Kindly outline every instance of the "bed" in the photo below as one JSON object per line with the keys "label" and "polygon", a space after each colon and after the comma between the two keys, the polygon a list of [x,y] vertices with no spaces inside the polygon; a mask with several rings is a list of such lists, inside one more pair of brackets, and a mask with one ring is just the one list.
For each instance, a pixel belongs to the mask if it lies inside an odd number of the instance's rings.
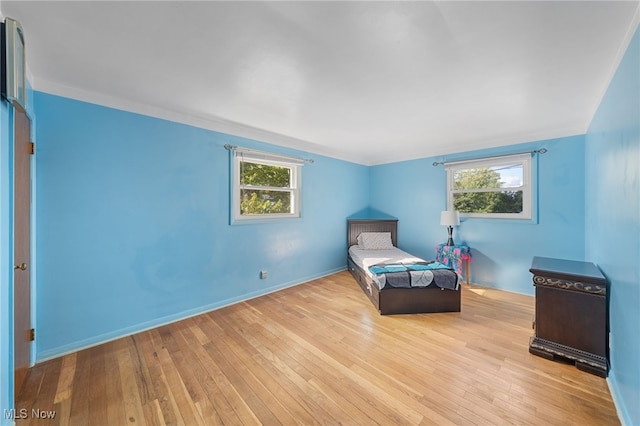
{"label": "bed", "polygon": [[[397,249],[397,219],[352,219],[347,221],[348,225],[347,239],[348,247],[348,269],[381,315],[398,314],[452,312],[461,312],[461,293],[458,275],[450,268],[442,268]],[[374,274],[368,266],[386,267],[390,265],[389,270],[392,271],[397,264],[414,260],[418,261],[417,271],[429,270],[426,275],[434,274],[431,282],[423,280],[420,272],[409,272],[412,281],[414,276],[420,277],[410,284],[394,282],[394,279],[382,278],[391,275]],[[368,248],[357,241],[364,236],[371,237],[371,233],[380,234],[388,234],[385,238],[390,238],[393,247],[383,250],[362,250]]]}

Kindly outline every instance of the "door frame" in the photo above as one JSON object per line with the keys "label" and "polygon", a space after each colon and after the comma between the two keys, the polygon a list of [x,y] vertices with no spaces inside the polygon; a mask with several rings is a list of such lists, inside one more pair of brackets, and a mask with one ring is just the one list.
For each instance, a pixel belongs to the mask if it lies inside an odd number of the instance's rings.
{"label": "door frame", "polygon": [[[26,378],[29,369],[32,364],[32,341],[29,337],[33,322],[32,301],[32,281],[31,272],[33,268],[32,253],[32,238],[31,231],[33,219],[32,198],[32,153],[30,149],[32,121],[26,112],[14,107],[13,112],[13,161],[14,165],[13,172],[13,213],[13,261],[14,265],[13,286],[13,344],[14,399],[16,398]],[[19,269],[19,265],[24,266],[24,270]]]}

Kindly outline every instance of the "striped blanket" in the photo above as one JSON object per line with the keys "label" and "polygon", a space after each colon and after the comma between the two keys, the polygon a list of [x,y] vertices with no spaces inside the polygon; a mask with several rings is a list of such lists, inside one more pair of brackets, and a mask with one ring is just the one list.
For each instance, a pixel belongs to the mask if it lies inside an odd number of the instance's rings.
{"label": "striped blanket", "polygon": [[425,287],[433,283],[439,287],[454,290],[458,288],[458,276],[450,267],[438,262],[418,262],[409,264],[397,263],[383,263],[374,265],[368,268],[374,274],[379,275],[384,274],[386,279],[386,284],[390,286],[398,288]]}

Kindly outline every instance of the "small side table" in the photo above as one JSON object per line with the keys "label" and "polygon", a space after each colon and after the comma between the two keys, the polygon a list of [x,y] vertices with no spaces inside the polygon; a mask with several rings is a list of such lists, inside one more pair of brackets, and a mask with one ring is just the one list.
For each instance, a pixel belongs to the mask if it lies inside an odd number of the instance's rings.
{"label": "small side table", "polygon": [[462,275],[463,263],[465,267],[465,272],[466,284],[469,285],[469,264],[471,261],[471,251],[470,247],[463,245],[457,245],[451,246],[444,244],[440,244],[436,246],[436,261],[443,263],[445,265],[453,267],[459,275]]}

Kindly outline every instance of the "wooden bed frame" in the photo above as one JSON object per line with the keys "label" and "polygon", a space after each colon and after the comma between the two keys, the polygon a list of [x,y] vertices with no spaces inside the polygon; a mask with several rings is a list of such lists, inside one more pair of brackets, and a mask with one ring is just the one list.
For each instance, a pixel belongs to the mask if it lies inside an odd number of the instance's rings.
{"label": "wooden bed frame", "polygon": [[[461,312],[461,290],[441,289],[433,285],[425,288],[386,288],[379,290],[377,284],[348,256],[348,268],[364,292],[369,298],[381,315],[394,314],[428,313],[447,312]],[[397,219],[368,220],[358,219],[356,220],[348,220],[348,233],[347,237],[348,247],[357,244],[357,236],[363,232],[391,232],[392,244],[397,247]]]}

